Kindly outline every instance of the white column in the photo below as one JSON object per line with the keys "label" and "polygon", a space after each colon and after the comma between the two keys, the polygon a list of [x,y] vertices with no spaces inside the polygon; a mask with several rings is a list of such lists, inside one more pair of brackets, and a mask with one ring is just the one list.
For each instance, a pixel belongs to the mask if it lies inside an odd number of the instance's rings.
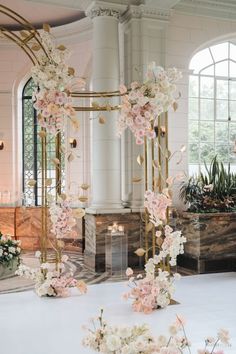
{"label": "white column", "polygon": [[[108,211],[122,208],[121,197],[121,142],[119,137],[117,137],[116,126],[117,116],[118,112],[113,112],[101,112],[102,115],[106,117],[106,124],[99,124],[98,117],[100,112],[97,112],[93,115],[91,140],[92,138],[92,150],[91,154],[92,168],[92,201],[91,210],[104,209]],[[119,63],[119,37],[118,32],[120,11],[113,8],[99,7],[95,4],[87,13],[92,19],[93,23],[93,62],[92,85],[92,90],[97,91],[111,91],[119,89],[120,80]],[[107,101],[104,99],[93,99],[101,104]],[[116,104],[119,102],[113,99],[111,104]]]}

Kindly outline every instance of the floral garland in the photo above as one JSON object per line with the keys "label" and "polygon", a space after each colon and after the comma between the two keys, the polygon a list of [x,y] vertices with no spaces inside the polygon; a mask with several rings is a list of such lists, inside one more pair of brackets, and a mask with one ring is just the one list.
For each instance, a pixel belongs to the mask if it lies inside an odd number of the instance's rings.
{"label": "floral garland", "polygon": [[[186,335],[185,326],[185,322],[183,318],[176,316],[176,321],[169,326],[169,337],[163,335],[156,337],[152,336],[150,329],[146,324],[133,326],[134,327],[124,326],[115,326],[107,323],[103,318],[103,309],[101,313],[97,320],[98,324],[93,320],[93,329],[87,328],[88,333],[83,340],[83,345],[97,352],[108,354],[173,354],[185,353],[186,351],[191,354],[191,345]],[[229,346],[229,332],[224,329],[220,329],[217,334],[216,338],[212,337],[207,337],[205,340],[205,344],[204,349],[199,349],[197,354],[224,354],[223,350],[218,350],[220,345],[224,345]]]}
{"label": "floral garland", "polygon": [[74,210],[71,207],[72,200],[68,199],[66,195],[62,196],[58,197],[57,203],[53,202],[50,207],[49,210],[52,226],[51,230],[54,235],[55,235],[57,239],[61,239],[67,237],[72,233],[72,229],[76,224],[76,218],[82,218],[85,214],[84,209],[79,208]]}
{"label": "floral garland", "polygon": [[164,112],[167,112],[171,105],[175,110],[177,107],[177,103],[174,97],[176,89],[175,83],[183,76],[176,68],[171,68],[166,71],[163,68],[152,63],[148,69],[146,82],[142,84],[134,81],[131,85],[131,89],[128,91],[125,85],[120,85],[120,92],[123,94],[122,99],[121,113],[118,122],[118,132],[120,136],[126,128],[129,128],[134,135],[137,144],[144,144],[144,136],[151,139],[156,136],[155,129],[157,117]]}
{"label": "floral garland", "polygon": [[[50,33],[49,26],[45,26],[45,30],[40,31],[40,36],[43,48],[46,50],[38,55],[38,63],[31,69],[32,79],[38,88],[34,94],[34,107],[38,112],[38,121],[41,127],[45,128],[50,133],[54,135],[63,130],[68,119],[71,119],[73,123],[76,119],[76,113],[73,107],[71,98],[69,94],[73,79],[75,79],[74,73],[74,69],[69,67],[66,63],[71,53],[62,45],[56,46],[54,37]],[[77,84],[80,88],[84,87],[85,83],[83,79],[78,79]],[[41,49],[34,46],[32,48],[37,50]]]}
{"label": "floral garland", "polygon": [[20,260],[19,259],[21,251],[20,245],[21,241],[19,240],[15,240],[9,235],[3,235],[0,231],[0,264],[4,265],[2,266],[7,266],[11,265],[12,261],[16,259]]}
{"label": "floral garland", "polygon": [[[67,262],[68,258],[65,254],[62,258],[61,263],[57,263],[57,270],[55,263],[41,263],[40,268],[31,268],[21,264],[15,274],[28,279],[32,279],[35,283],[35,290],[37,295],[41,297],[45,296],[54,297],[66,297],[70,295],[70,288],[75,288],[77,287],[81,294],[85,294],[87,292],[87,288],[86,284],[82,281],[77,281],[73,276],[73,272],[62,273],[65,269],[65,263]],[[36,252],[36,257],[40,257],[40,252]]]}

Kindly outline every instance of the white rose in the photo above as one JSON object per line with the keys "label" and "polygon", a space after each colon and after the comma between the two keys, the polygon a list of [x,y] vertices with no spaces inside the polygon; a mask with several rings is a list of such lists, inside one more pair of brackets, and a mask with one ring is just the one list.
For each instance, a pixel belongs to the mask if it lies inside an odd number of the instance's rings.
{"label": "white rose", "polygon": [[107,347],[110,351],[114,351],[118,350],[121,346],[121,341],[119,337],[115,335],[109,335],[107,339],[106,338],[106,343]]}

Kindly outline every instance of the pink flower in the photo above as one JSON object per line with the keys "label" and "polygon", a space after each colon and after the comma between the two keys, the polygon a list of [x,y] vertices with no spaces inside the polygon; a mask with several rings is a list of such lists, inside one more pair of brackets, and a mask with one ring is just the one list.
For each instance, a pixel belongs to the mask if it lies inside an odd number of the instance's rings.
{"label": "pink flower", "polygon": [[119,89],[121,94],[125,94],[127,91],[127,87],[124,85],[120,85]]}
{"label": "pink flower", "polygon": [[126,272],[126,276],[128,276],[129,277],[133,275],[133,270],[131,268],[127,268]]}

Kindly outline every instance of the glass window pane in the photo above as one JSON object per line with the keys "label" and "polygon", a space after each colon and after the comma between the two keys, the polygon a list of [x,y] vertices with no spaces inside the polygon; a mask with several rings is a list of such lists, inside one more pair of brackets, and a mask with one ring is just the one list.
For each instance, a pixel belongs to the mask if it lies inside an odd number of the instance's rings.
{"label": "glass window pane", "polygon": [[214,100],[208,99],[201,99],[200,104],[200,119],[205,120],[214,120]]}
{"label": "glass window pane", "polygon": [[210,47],[211,52],[215,61],[215,62],[223,60],[227,58],[228,58],[229,52],[229,43],[227,42],[223,43],[221,43]]}
{"label": "glass window pane", "polygon": [[192,119],[198,120],[198,99],[193,98],[191,99],[190,97],[189,102],[189,118]]}
{"label": "glass window pane", "polygon": [[211,65],[211,66],[205,69],[200,72],[201,75],[205,75],[214,76],[214,65]]}
{"label": "glass window pane", "polygon": [[190,121],[189,126],[189,140],[195,142],[199,140],[199,123],[195,121]]}
{"label": "glass window pane", "polygon": [[215,136],[216,142],[220,143],[221,142],[227,142],[228,140],[228,122],[216,122],[215,125]]}
{"label": "glass window pane", "polygon": [[198,97],[199,93],[199,82],[198,84],[199,79],[198,76],[192,76],[192,74],[189,78],[189,96],[192,97]]}
{"label": "glass window pane", "polygon": [[229,104],[230,110],[229,117],[230,115],[230,120],[231,120],[235,121],[236,119],[236,101],[230,101]]}
{"label": "glass window pane", "polygon": [[189,163],[198,163],[199,161],[199,145],[195,143],[196,144],[190,144],[189,147]]}
{"label": "glass window pane", "polygon": [[235,62],[236,60],[236,46],[234,44],[230,43],[230,58],[234,60]]}
{"label": "glass window pane", "polygon": [[217,63],[215,66],[215,74],[216,76],[220,76],[227,77],[228,75],[228,61],[222,61],[224,62]]}
{"label": "glass window pane", "polygon": [[234,123],[230,123],[229,126],[229,138],[230,142],[234,143],[236,140],[236,124]]}
{"label": "glass window pane", "polygon": [[236,63],[235,63],[231,61],[230,62],[230,71],[229,76],[235,78],[236,78]]}
{"label": "glass window pane", "polygon": [[216,119],[219,120],[228,120],[228,101],[224,100],[216,100]]}
{"label": "glass window pane", "polygon": [[207,48],[195,54],[190,63],[189,68],[190,70],[194,70],[194,73],[198,74],[200,70],[213,63],[212,57],[208,48]]}
{"label": "glass window pane", "polygon": [[207,144],[201,144],[201,152],[200,154],[201,162],[211,162],[211,161],[213,158],[215,154],[214,146],[213,144],[209,144],[205,143]]}
{"label": "glass window pane", "polygon": [[[234,152],[235,148],[235,144],[230,144],[229,149],[229,162],[232,164],[236,165],[236,152]],[[236,169],[232,167],[232,166],[231,164],[231,171],[232,171],[236,172],[235,170]]]}
{"label": "glass window pane", "polygon": [[228,163],[229,159],[229,152],[228,145],[218,145],[217,143],[216,148],[216,153],[219,160],[219,161],[223,162]]}
{"label": "glass window pane", "polygon": [[217,80],[216,85],[217,86],[216,89],[216,97],[219,99],[228,99],[228,80]]}
{"label": "glass window pane", "polygon": [[208,142],[214,142],[214,122],[207,122],[201,121],[200,124],[200,137],[201,141]]}
{"label": "glass window pane", "polygon": [[230,91],[229,98],[232,100],[236,100],[236,81],[232,80],[230,80],[229,83]]}
{"label": "glass window pane", "polygon": [[214,96],[214,78],[205,77],[201,77],[200,80],[200,86],[201,84],[200,91],[200,96],[206,98],[213,98]]}

